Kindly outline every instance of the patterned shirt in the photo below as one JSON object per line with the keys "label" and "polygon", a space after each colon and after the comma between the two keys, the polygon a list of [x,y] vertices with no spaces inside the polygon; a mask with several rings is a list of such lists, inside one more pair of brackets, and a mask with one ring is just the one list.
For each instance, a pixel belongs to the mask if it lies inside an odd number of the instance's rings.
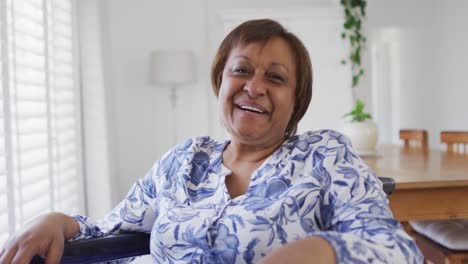
{"label": "patterned shirt", "polygon": [[403,230],[390,211],[387,198],[381,184],[372,171],[355,153],[346,137],[332,130],[320,130],[290,137],[253,172],[246,193],[232,199],[227,191],[225,180],[232,172],[222,164],[222,154],[229,141],[216,141],[208,137],[198,137],[189,139],[169,151],[154,165],[146,175],[135,183],[124,200],[101,220],[95,223],[86,217],[75,216],[80,225],[80,231],[74,239],[93,238],[125,230],[151,232],[150,252],[154,263],[255,263],[272,251],[290,242],[313,236],[319,236],[327,240],[335,250],[338,263],[422,263],[422,256],[415,243]]}

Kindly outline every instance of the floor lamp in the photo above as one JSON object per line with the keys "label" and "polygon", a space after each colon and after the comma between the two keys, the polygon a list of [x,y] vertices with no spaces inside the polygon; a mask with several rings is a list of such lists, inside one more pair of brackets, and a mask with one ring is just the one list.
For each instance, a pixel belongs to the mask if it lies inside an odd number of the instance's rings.
{"label": "floor lamp", "polygon": [[173,119],[173,138],[174,144],[177,144],[177,116],[176,112],[177,100],[177,89],[182,86],[188,84],[196,82],[195,60],[193,52],[190,50],[157,50],[151,53],[150,78],[150,83],[159,87],[167,87],[171,89],[170,97]]}

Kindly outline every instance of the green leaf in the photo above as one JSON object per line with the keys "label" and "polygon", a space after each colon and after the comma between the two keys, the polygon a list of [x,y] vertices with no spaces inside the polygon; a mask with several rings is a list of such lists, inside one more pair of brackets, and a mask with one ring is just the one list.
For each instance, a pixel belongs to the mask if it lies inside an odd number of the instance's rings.
{"label": "green leaf", "polygon": [[356,76],[353,76],[352,79],[352,87],[358,86],[357,85],[357,83],[358,81]]}
{"label": "green leaf", "polygon": [[349,20],[345,22],[343,26],[344,26],[345,29],[350,29],[352,26],[352,22]]}
{"label": "green leaf", "polygon": [[355,28],[357,29],[361,29],[361,20],[357,20],[355,24]]}
{"label": "green leaf", "polygon": [[345,16],[347,17],[351,16],[351,13],[349,9],[347,8],[345,8]]}
{"label": "green leaf", "polygon": [[356,106],[356,110],[358,110],[359,112],[363,112],[362,111],[364,107],[364,103],[362,101],[358,100],[357,99]]}
{"label": "green leaf", "polygon": [[362,122],[368,119],[370,119],[372,118],[370,114],[365,112],[364,111],[365,105],[361,100],[357,100],[354,109],[350,112],[344,115],[343,117],[351,117],[351,121],[354,122]]}

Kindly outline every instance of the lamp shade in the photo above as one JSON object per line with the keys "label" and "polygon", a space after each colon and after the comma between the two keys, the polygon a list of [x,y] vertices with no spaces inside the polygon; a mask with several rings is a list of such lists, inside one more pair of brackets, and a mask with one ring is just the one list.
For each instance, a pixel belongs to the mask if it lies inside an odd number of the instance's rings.
{"label": "lamp shade", "polygon": [[153,84],[187,84],[196,81],[195,62],[194,53],[190,50],[157,50],[151,53],[150,72],[150,82]]}

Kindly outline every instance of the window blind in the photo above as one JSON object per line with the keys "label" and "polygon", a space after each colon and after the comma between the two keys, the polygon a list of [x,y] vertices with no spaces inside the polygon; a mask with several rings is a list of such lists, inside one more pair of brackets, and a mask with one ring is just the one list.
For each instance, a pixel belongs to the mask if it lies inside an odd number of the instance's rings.
{"label": "window blind", "polygon": [[84,206],[82,177],[79,93],[76,83],[75,41],[73,19],[73,0],[0,0],[1,46],[1,89],[0,161],[0,214],[0,243],[27,221],[38,214],[50,211],[82,212]]}

